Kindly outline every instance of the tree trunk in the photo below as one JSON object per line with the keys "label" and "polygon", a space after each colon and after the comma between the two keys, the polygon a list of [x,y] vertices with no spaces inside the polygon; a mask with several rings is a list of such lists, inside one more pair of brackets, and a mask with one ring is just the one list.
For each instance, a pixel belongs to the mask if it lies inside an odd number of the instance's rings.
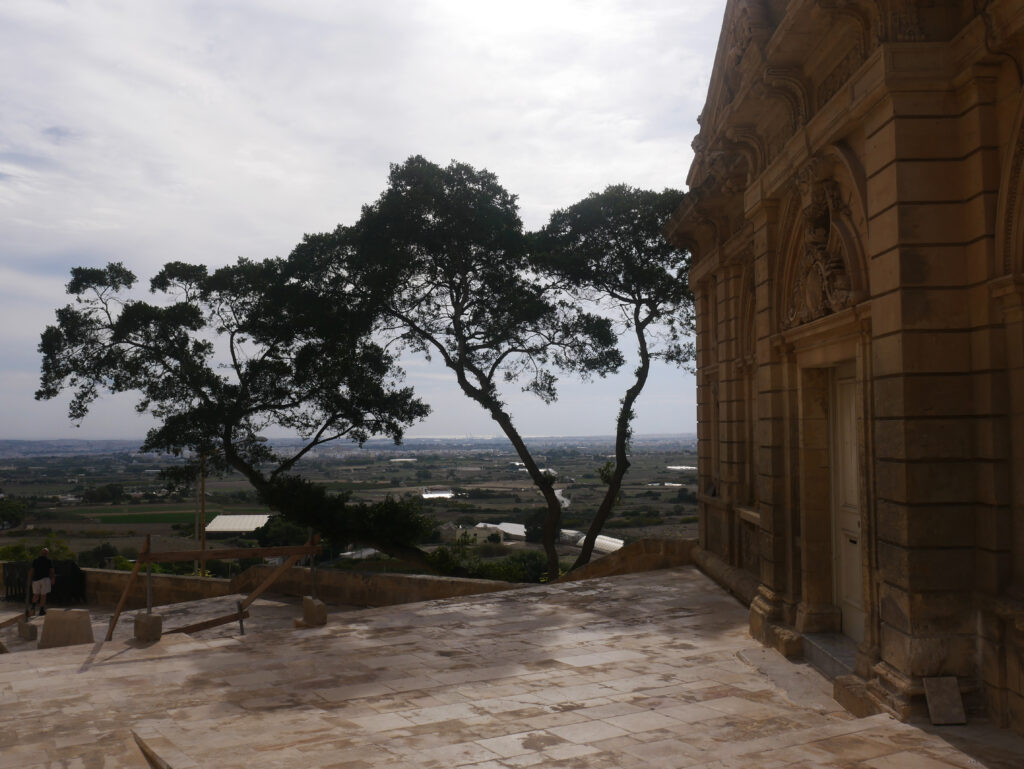
{"label": "tree trunk", "polygon": [[623,479],[630,465],[627,455],[633,415],[633,408],[646,383],[650,369],[650,356],[644,332],[645,324],[637,323],[636,328],[640,358],[640,364],[636,369],[634,383],[627,391],[622,401],[616,424],[615,453],[615,463],[605,495],[588,529],[581,551],[572,568],[576,569],[590,562],[596,540],[602,530],[618,499]]}

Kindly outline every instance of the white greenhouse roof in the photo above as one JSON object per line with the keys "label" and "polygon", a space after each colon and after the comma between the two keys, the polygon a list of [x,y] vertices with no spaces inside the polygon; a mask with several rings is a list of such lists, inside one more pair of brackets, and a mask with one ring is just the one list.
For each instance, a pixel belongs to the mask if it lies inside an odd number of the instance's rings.
{"label": "white greenhouse roof", "polygon": [[249,533],[266,524],[270,517],[269,514],[222,515],[215,517],[206,527],[206,533]]}

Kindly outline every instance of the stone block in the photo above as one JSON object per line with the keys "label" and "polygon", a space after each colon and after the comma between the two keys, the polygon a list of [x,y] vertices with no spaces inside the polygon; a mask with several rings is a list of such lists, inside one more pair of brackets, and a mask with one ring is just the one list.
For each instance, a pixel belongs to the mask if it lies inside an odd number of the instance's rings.
{"label": "stone block", "polygon": [[1011,455],[1012,449],[1011,433],[1012,429],[1008,419],[1002,416],[987,417],[983,416],[973,420],[973,439],[975,447],[975,455],[980,459],[992,459],[1001,460]]}
{"label": "stone block", "polygon": [[976,675],[976,643],[973,635],[914,636],[903,633],[883,622],[880,629],[880,647],[881,659],[907,677],[943,676],[948,675],[969,678]]}
{"label": "stone block", "polygon": [[41,635],[38,644],[39,649],[53,648],[94,642],[90,613],[86,610],[65,610],[59,611],[51,610],[45,616]]}
{"label": "stone block", "polygon": [[1006,462],[996,460],[987,462],[981,461],[976,462],[976,497],[979,504],[1001,507],[1009,505],[1011,488],[1010,469]]}
{"label": "stone block", "polygon": [[914,460],[933,459],[973,459],[972,449],[972,439],[975,432],[975,422],[965,417],[922,420],[878,420],[875,424],[875,443],[876,455],[881,458]]}
{"label": "stone block", "polygon": [[327,606],[321,601],[308,596],[303,597],[303,621],[306,626],[322,626],[326,624],[327,616]]}
{"label": "stone block", "polygon": [[880,616],[882,621],[904,633],[928,636],[947,634],[970,634],[975,628],[975,618],[972,610],[972,593],[968,590],[921,593],[906,591],[888,583],[882,583],[879,588]]}
{"label": "stone block", "polygon": [[906,463],[901,461],[878,459],[875,467],[876,479],[876,492],[879,502],[908,503],[907,492]]}
{"label": "stone block", "polygon": [[1013,565],[1011,554],[1007,551],[1001,552],[994,552],[978,548],[976,555],[974,586],[977,591],[991,595],[998,595],[1011,582]]}
{"label": "stone block", "polygon": [[[954,288],[913,287],[901,289],[902,295],[902,312],[903,328],[907,330],[924,329],[967,329],[970,325],[970,304],[968,300],[968,294],[964,289]],[[949,353],[959,352],[954,350],[947,352],[947,370],[959,370],[968,362],[967,349],[960,351],[964,356],[962,360],[949,358]]]}
{"label": "stone block", "polygon": [[880,709],[877,703],[869,694],[865,681],[854,675],[837,676],[833,682],[833,698],[850,713],[858,718],[863,718],[879,713]]}
{"label": "stone block", "polygon": [[958,461],[948,460],[902,462],[894,460],[879,460],[876,466],[876,490],[879,499],[912,505],[940,504],[945,505],[969,505],[973,503],[977,471],[976,463],[969,460]]}
{"label": "stone block", "polygon": [[902,374],[944,374],[968,369],[972,356],[972,341],[976,336],[967,330],[940,330],[900,332],[877,337],[872,341],[872,366],[875,377],[891,377]]}
{"label": "stone block", "polygon": [[909,591],[957,591],[971,588],[973,576],[974,553],[971,547],[951,548],[905,548],[880,540],[877,547],[879,572],[884,580]]}
{"label": "stone block", "polygon": [[872,333],[877,337],[900,331],[902,330],[902,296],[898,288],[883,294],[876,293],[871,302]]}
{"label": "stone block", "polygon": [[1000,644],[988,639],[980,639],[979,644],[979,657],[981,680],[991,688],[1002,689],[1006,687],[1006,668],[1003,658],[1003,651]]}
{"label": "stone block", "polygon": [[135,615],[134,622],[134,639],[143,643],[154,643],[160,640],[162,635],[162,615],[156,614],[148,614],[140,612]]}
{"label": "stone block", "polygon": [[992,551],[1009,550],[1012,545],[1013,532],[1012,521],[1009,510],[1005,508],[982,506],[972,507],[971,513],[974,517],[975,542],[978,547],[984,548]]}
{"label": "stone block", "polygon": [[21,640],[30,641],[37,640],[39,627],[23,619],[18,622],[18,635]]}
{"label": "stone block", "polygon": [[970,543],[975,538],[975,507],[970,505],[911,505],[881,500],[877,503],[878,517],[878,536],[881,540],[903,547],[940,547]]}
{"label": "stone block", "polygon": [[958,245],[928,245],[903,248],[898,253],[898,267],[899,281],[902,286],[951,286],[962,285],[967,282],[967,266],[963,247]]}
{"label": "stone block", "polygon": [[899,215],[897,207],[893,206],[878,212],[869,213],[872,217],[867,242],[867,251],[870,256],[882,254],[896,248],[900,245],[899,232]]}

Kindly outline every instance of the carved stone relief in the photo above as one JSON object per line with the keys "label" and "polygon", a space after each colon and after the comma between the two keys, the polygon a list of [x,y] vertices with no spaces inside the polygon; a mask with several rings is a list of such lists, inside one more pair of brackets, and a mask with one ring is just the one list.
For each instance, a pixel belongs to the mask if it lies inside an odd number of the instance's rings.
{"label": "carved stone relief", "polygon": [[782,328],[791,328],[842,310],[851,304],[852,291],[845,250],[835,226],[835,219],[848,211],[842,199],[838,185],[832,180],[809,182],[808,178],[817,168],[817,164],[808,164],[798,176],[798,185],[809,187],[810,204],[802,211],[803,237],[802,247],[793,271],[792,288],[788,297],[788,305],[782,317]]}
{"label": "carved stone relief", "polygon": [[828,74],[818,87],[818,108],[823,107],[850,79],[854,73],[858,70],[865,60],[865,55],[860,44],[851,49],[835,68]]}
{"label": "carved stone relief", "polygon": [[902,0],[891,13],[891,25],[893,36],[898,42],[916,42],[925,40],[925,36],[918,7],[915,0]]}
{"label": "carved stone relief", "polygon": [[1002,234],[1003,270],[1004,274],[1011,274],[1015,268],[1014,262],[1015,228],[1019,226],[1019,220],[1021,213],[1018,208],[1022,174],[1024,167],[1024,130],[1022,130],[1012,150],[1009,175],[1005,192],[1003,233]]}

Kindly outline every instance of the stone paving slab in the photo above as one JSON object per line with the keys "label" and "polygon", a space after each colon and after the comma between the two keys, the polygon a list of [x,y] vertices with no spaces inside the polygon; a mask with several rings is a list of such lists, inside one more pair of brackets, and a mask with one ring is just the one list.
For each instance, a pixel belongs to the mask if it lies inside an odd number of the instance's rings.
{"label": "stone paving slab", "polygon": [[751,767],[854,767],[866,769],[931,769],[1024,766],[1024,739],[976,721],[966,726],[924,729],[882,716],[856,720],[829,698],[830,684],[806,666],[789,663],[748,638],[746,610],[696,570],[684,568],[332,615],[325,626],[210,639],[173,636],[147,647],[124,641],[0,656],[0,769],[146,767],[131,734],[132,730],[175,769],[258,769],[264,767],[491,769],[526,767],[737,769]]}

